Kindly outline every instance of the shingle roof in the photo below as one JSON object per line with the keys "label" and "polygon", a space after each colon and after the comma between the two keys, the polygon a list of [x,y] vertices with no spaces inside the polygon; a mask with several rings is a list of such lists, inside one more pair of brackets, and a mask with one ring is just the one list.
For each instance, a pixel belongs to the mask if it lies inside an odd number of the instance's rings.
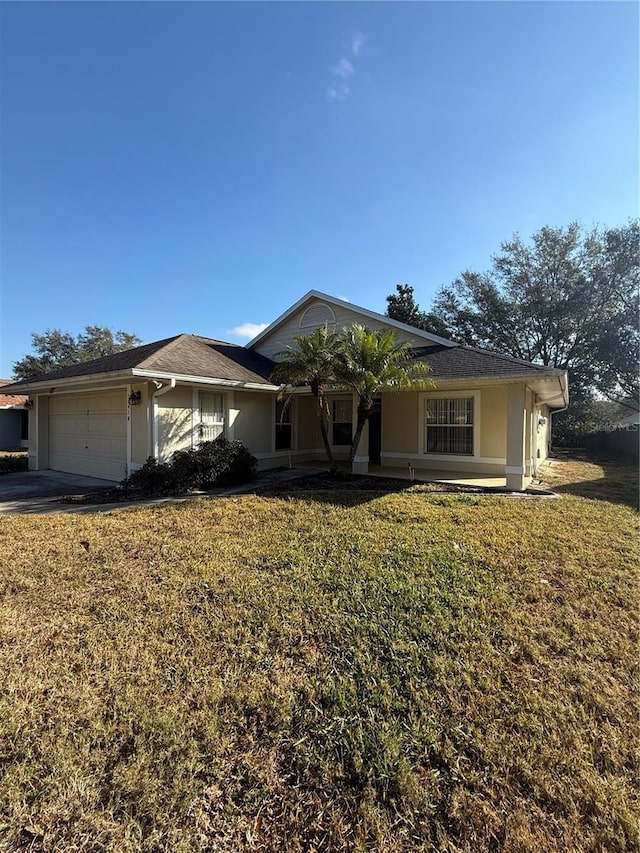
{"label": "shingle roof", "polygon": [[188,334],[183,334],[110,355],[65,367],[11,385],[11,390],[41,382],[51,382],[79,377],[130,371],[136,368],[153,372],[185,375],[251,383],[266,384],[275,365],[271,360],[239,345]]}
{"label": "shingle roof", "polygon": [[549,374],[554,369],[485,350],[460,345],[453,347],[437,345],[419,349],[415,351],[416,358],[427,361],[431,368],[431,377],[435,379],[479,378],[529,374]]}
{"label": "shingle roof", "polygon": [[275,365],[271,360],[254,351],[248,350],[242,346],[207,338],[190,335],[181,335],[168,345],[155,352],[136,366],[146,370],[221,379],[233,381],[267,384]]}
{"label": "shingle roof", "polygon": [[[162,375],[173,374],[255,384],[271,384],[269,379],[276,363],[255,351],[242,346],[195,335],[182,334],[115,354],[62,368],[10,386],[12,391],[39,382],[51,382],[79,377],[122,372],[127,373],[135,369],[143,370]],[[550,368],[484,350],[459,345],[455,346],[437,344],[416,349],[415,357],[429,362],[433,379],[491,378],[495,377],[550,374]]]}

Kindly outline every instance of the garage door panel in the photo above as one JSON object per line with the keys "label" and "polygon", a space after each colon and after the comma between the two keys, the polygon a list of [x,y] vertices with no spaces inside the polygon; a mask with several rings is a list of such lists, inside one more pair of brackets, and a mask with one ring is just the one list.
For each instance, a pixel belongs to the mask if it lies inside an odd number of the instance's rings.
{"label": "garage door panel", "polygon": [[49,400],[49,465],[50,469],[120,481],[126,474],[126,459],[127,449],[126,426],[127,408],[125,391],[100,392],[77,395],[61,395]]}

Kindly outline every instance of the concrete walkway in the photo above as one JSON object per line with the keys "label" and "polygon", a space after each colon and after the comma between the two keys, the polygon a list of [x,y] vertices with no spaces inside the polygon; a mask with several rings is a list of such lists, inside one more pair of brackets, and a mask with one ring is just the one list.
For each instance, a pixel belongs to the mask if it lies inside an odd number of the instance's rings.
{"label": "concrete walkway", "polygon": [[111,512],[136,507],[159,506],[194,500],[251,493],[261,488],[318,473],[318,468],[296,468],[290,470],[261,472],[249,483],[226,489],[219,489],[180,496],[93,504],[65,503],[61,499],[65,497],[99,493],[117,487],[116,482],[51,471],[37,472],[33,471],[2,475],[0,479],[0,515],[26,514],[85,513]]}
{"label": "concrete walkway", "polygon": [[[105,513],[140,507],[160,506],[212,498],[254,493],[264,488],[311,475],[328,472],[326,466],[288,469],[281,471],[267,471],[259,473],[253,481],[234,487],[203,492],[195,492],[188,495],[134,500],[109,503],[67,503],[62,500],[66,497],[94,494],[114,488],[119,484],[115,482],[50,471],[36,472],[22,472],[0,476],[0,515],[72,513]],[[463,480],[430,480],[444,484],[453,483],[457,485],[477,487],[489,494],[499,484],[491,482],[491,478],[471,478],[470,483]],[[557,496],[552,492],[541,490],[537,492],[521,493],[506,493],[518,497]],[[407,471],[398,469],[396,479],[408,481]],[[373,470],[370,475],[392,477],[390,473]],[[414,482],[424,482],[425,478],[421,477]],[[504,488],[503,482],[499,489],[500,494]]]}

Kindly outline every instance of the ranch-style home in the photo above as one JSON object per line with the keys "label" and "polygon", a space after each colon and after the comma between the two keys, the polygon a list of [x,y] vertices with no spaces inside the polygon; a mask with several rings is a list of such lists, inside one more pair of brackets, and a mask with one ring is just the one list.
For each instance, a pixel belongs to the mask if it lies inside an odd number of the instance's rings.
{"label": "ranch-style home", "polygon": [[[364,431],[353,469],[359,472],[414,469],[416,478],[499,478],[508,489],[524,490],[549,451],[550,414],[568,405],[567,372],[464,346],[312,289],[244,347],[186,333],[92,361],[59,369],[10,386],[12,393],[29,393],[29,467],[35,470],[50,469],[118,481],[143,464],[150,455],[165,462],[178,450],[221,435],[241,441],[258,459],[261,469],[323,461],[325,455],[317,424],[314,401],[307,389],[297,389],[282,418],[281,388],[270,379],[279,353],[297,337],[325,324],[338,330],[357,322],[372,329],[390,327],[430,366],[434,389],[396,393],[381,393],[371,420]],[[330,435],[336,460],[347,459],[356,417],[357,400],[349,393],[330,394]]]}

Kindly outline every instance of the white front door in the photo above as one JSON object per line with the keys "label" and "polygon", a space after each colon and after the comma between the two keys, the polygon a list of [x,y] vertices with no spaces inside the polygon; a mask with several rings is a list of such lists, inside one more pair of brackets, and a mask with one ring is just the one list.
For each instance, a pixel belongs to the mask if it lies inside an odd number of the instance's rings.
{"label": "white front door", "polygon": [[224,433],[224,399],[222,394],[216,394],[200,393],[200,441],[212,441]]}

